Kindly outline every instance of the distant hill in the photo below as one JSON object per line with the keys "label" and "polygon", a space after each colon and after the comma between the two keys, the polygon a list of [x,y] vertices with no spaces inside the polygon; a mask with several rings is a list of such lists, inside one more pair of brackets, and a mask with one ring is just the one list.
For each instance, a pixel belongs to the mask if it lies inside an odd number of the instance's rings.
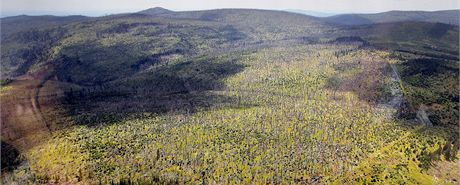
{"label": "distant hill", "polygon": [[159,15],[164,14],[173,13],[175,12],[164,8],[158,7],[154,7],[156,8],[151,8],[138,12],[139,14],[152,15]]}
{"label": "distant hill", "polygon": [[290,24],[292,25],[298,23],[317,24],[321,24],[323,21],[318,18],[311,16],[306,15],[294,14],[291,12],[272,10],[250,9],[216,9],[212,10],[190,11],[182,11],[176,12],[161,8],[157,8],[159,7],[138,12],[139,14],[154,15],[160,15],[164,17],[184,19],[196,19],[206,21],[225,22],[229,22],[239,24],[244,24],[250,22],[257,24],[268,23]]}
{"label": "distant hill", "polygon": [[[1,70],[3,77],[17,77],[37,70],[49,63],[58,63],[62,60],[69,61],[75,60],[84,65],[63,69],[57,72],[70,76],[68,81],[81,84],[101,83],[139,72],[137,65],[142,66],[144,60],[154,54],[154,58],[163,56],[157,53],[185,55],[201,53],[208,53],[213,50],[224,50],[230,48],[255,47],[262,47],[264,43],[272,43],[276,41],[288,42],[292,41],[314,43],[352,35],[359,37],[383,47],[399,48],[402,42],[411,47],[434,52],[435,50],[448,51],[443,53],[453,57],[457,55],[458,28],[447,24],[438,23],[404,22],[385,24],[350,26],[335,25],[325,21],[335,17],[339,18],[345,15],[321,18],[283,11],[248,9],[224,9],[197,11],[173,11],[157,7],[138,12],[98,17],[70,16],[65,17],[51,16],[20,16],[1,18],[2,43]],[[349,15],[363,24],[372,23],[372,21],[363,17],[364,14]],[[157,48],[144,52],[138,48],[152,48],[151,43],[156,43]],[[119,61],[120,66],[114,68],[113,61]],[[443,15],[454,11],[443,11],[443,14],[438,11],[437,15]],[[374,18],[378,15],[385,18],[384,14],[367,15]],[[114,47],[124,52],[115,52]],[[409,16],[415,12],[408,12]]]}
{"label": "distant hill", "polygon": [[324,18],[322,19],[330,23],[346,25],[360,25],[378,23],[401,22],[409,21],[422,22],[441,23],[455,25],[459,25],[460,17],[460,10],[446,10],[442,11],[435,11],[431,12],[425,11],[392,11],[380,13],[372,14],[343,14]]}
{"label": "distant hill", "polygon": [[64,25],[70,23],[86,20],[90,17],[83,16],[79,15],[67,16],[55,16],[51,15],[35,16],[22,15],[18,16],[13,16],[9,17],[1,18],[1,25],[2,23],[1,32],[3,37],[10,34],[16,33],[20,31],[32,29],[47,28],[55,26]]}
{"label": "distant hill", "polygon": [[[31,71],[36,71],[47,64],[57,60],[54,64],[60,63],[62,58],[66,61],[78,61],[81,65],[69,67],[58,71],[59,74],[69,74],[70,81],[81,84],[90,84],[106,82],[121,77],[128,76],[139,71],[136,66],[141,65],[154,54],[154,58],[161,56],[159,52],[165,55],[189,55],[193,53],[200,53],[218,48],[257,44],[279,40],[293,40],[306,37],[317,38],[321,35],[327,34],[331,26],[316,17],[280,11],[245,9],[222,9],[216,10],[176,12],[157,7],[134,13],[118,14],[100,17],[71,16],[67,17],[49,16],[22,16],[2,18],[1,23],[2,34],[1,41],[2,45],[1,66],[2,77],[15,77],[26,74]],[[152,43],[156,44],[154,49],[147,51],[138,48],[152,48]],[[113,63],[122,65],[114,68]]]}
{"label": "distant hill", "polygon": [[432,56],[447,58],[454,60],[458,60],[459,50],[459,27],[452,25],[440,23],[412,22],[398,22],[394,23],[383,23],[368,25],[349,26],[345,29],[348,34],[354,34],[371,43],[372,45],[383,48],[413,53],[423,53],[427,55]]}
{"label": "distant hill", "polygon": [[322,12],[306,10],[294,9],[289,9],[285,10],[285,11],[289,12],[302,14],[318,17],[328,17],[332,16],[337,15],[336,13]]}

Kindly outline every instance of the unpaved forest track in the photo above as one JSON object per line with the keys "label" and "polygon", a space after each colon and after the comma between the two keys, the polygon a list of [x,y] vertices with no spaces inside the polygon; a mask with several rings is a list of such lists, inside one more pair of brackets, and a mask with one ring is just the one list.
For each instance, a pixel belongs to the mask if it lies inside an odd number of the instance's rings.
{"label": "unpaved forest track", "polygon": [[[419,125],[414,128],[413,132],[407,132],[380,148],[373,152],[369,154],[361,161],[359,165],[355,166],[352,171],[356,178],[366,178],[366,174],[361,174],[365,168],[371,168],[373,164],[384,162],[383,159],[388,158],[387,154],[392,152],[389,150],[394,150],[395,146],[400,144],[404,142],[408,139],[415,133],[421,130],[424,126]],[[378,105],[378,111],[382,111],[385,116],[385,119],[396,119],[397,114],[400,109],[404,98],[401,87],[402,82],[397,69],[393,64],[389,63],[391,68],[390,81],[389,87],[391,92],[391,97],[389,101],[385,103]],[[340,183],[340,179],[334,183]]]}
{"label": "unpaved forest track", "polygon": [[389,119],[394,119],[397,115],[397,114],[401,107],[404,97],[403,98],[403,93],[401,88],[401,84],[402,82],[398,73],[397,69],[393,64],[389,63],[390,67],[391,67],[390,84],[388,84],[389,89],[390,87],[391,96],[390,101],[387,102],[379,105],[378,108],[380,111],[384,112],[386,118]]}
{"label": "unpaved forest track", "polygon": [[392,64],[390,64],[390,66],[392,70],[391,80],[392,84],[390,85],[392,97],[391,101],[388,103],[391,108],[396,109],[400,108],[401,105],[403,100],[403,95],[401,87],[402,82],[396,67]]}

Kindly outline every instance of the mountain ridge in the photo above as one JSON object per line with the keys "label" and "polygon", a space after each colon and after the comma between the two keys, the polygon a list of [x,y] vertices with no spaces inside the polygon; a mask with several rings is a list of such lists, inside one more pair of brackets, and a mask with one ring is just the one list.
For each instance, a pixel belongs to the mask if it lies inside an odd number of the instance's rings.
{"label": "mountain ridge", "polygon": [[[409,10],[394,10],[377,13],[350,13],[338,14],[301,10],[294,9],[282,10],[273,10],[237,8],[225,8],[219,9],[199,10],[177,11],[170,10],[162,7],[154,7],[136,12],[126,13],[112,14],[112,16],[121,15],[134,14],[154,16],[182,17],[205,12],[210,12],[223,11],[227,12],[238,11],[251,11],[262,12],[266,11],[277,12],[281,12],[304,15],[332,24],[343,25],[362,25],[378,23],[403,22],[407,21],[420,22],[441,23],[453,25],[459,25],[460,21],[460,9],[441,10],[433,11]],[[79,19],[88,18],[88,16],[80,15],[59,16],[55,15],[27,15],[22,15],[4,17],[0,18],[3,21],[8,21],[12,19],[28,19],[32,18],[43,17],[48,20],[53,19]]]}
{"label": "mountain ridge", "polygon": [[348,25],[361,25],[377,23],[401,22],[410,21],[428,22],[435,23],[441,23],[455,25],[459,25],[460,17],[460,9],[453,9],[451,10],[427,11],[409,11],[395,10],[384,12],[379,13],[363,14],[359,13],[345,14],[341,14],[333,16],[323,18],[324,21],[335,24]]}

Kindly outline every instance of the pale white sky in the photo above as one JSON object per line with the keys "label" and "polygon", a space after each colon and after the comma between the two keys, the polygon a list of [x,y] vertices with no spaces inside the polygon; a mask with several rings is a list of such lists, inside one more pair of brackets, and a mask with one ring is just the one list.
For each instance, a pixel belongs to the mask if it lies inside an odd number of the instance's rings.
{"label": "pale white sky", "polygon": [[134,12],[153,7],[161,7],[173,10],[198,10],[222,8],[246,8],[269,9],[283,10],[288,9],[296,9],[337,13],[370,13],[387,11],[392,10],[434,10],[459,9],[459,0],[0,0],[1,12],[2,16],[7,16],[23,14],[35,15],[46,14],[66,15],[75,14],[92,15],[94,16],[107,14],[129,12]]}

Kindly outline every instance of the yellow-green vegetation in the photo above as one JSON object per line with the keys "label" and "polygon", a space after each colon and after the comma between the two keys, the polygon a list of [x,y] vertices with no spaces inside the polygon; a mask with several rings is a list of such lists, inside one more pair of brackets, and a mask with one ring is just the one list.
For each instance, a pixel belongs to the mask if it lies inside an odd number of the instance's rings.
{"label": "yellow-green vegetation", "polygon": [[[245,67],[241,72],[223,79],[224,88],[217,90],[210,90],[205,93],[228,97],[230,101],[226,101],[192,112],[171,112],[164,114],[152,114],[146,113],[147,117],[94,126],[76,126],[54,133],[52,139],[30,150],[24,154],[28,161],[35,181],[46,183],[79,183],[86,184],[127,183],[254,184],[322,183],[353,184],[357,183],[412,184],[420,183],[435,184],[435,180],[426,173],[431,161],[441,156],[452,155],[445,148],[453,148],[448,141],[453,133],[446,129],[415,126],[390,119],[385,110],[376,105],[389,94],[369,97],[365,94],[358,94],[356,90],[372,92],[388,86],[388,54],[372,50],[352,51],[359,46],[351,45],[298,45],[300,46],[266,48],[240,57],[236,62]],[[378,80],[355,80],[359,78],[373,79],[368,70],[376,70],[372,73],[382,79]],[[331,82],[331,78],[341,76],[344,81]],[[353,89],[342,88],[344,84],[353,85]],[[346,71],[342,66],[354,66]]]}
{"label": "yellow-green vegetation", "polygon": [[14,86],[5,85],[7,86],[0,86],[0,96],[4,94],[6,92],[14,88],[12,87]]}

